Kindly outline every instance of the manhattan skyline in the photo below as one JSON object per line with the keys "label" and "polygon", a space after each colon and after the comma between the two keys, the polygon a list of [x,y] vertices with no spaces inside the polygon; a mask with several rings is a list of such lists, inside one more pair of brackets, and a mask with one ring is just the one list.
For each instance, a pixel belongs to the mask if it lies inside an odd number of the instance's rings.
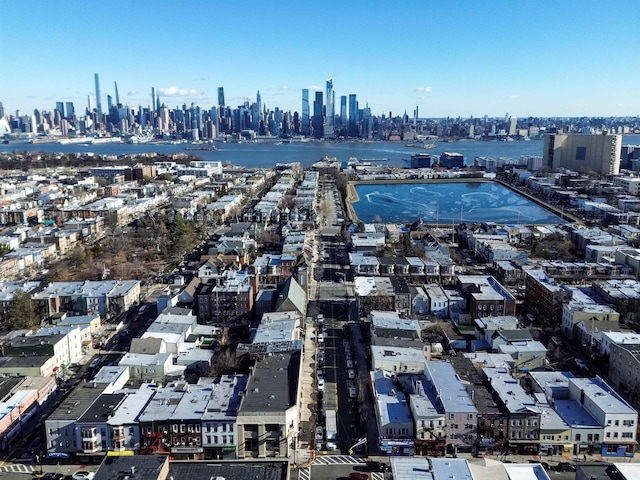
{"label": "manhattan skyline", "polygon": [[77,111],[86,108],[88,95],[95,95],[93,73],[100,73],[103,109],[107,94],[114,95],[114,82],[119,83],[121,102],[135,108],[149,104],[151,87],[169,108],[193,102],[206,108],[217,104],[217,87],[225,87],[226,105],[237,106],[261,93],[263,106],[301,112],[302,89],[326,92],[326,80],[332,78],[336,98],[355,93],[362,108],[367,102],[374,115],[411,113],[417,105],[421,117],[471,116],[503,116],[506,112],[518,116],[632,116],[640,113],[640,93],[636,85],[640,67],[628,56],[635,44],[634,23],[640,16],[640,4],[621,0],[608,3],[606,8],[585,8],[585,2],[571,1],[550,5],[528,2],[458,2],[442,4],[409,1],[394,9],[373,3],[325,1],[321,5],[279,4],[279,8],[255,1],[217,7],[206,1],[191,1],[177,8],[167,1],[132,3],[119,1],[93,5],[69,0],[62,11],[54,4],[29,1],[2,5],[5,39],[21,39],[0,51],[0,61],[7,67],[0,78],[0,98],[8,112],[54,109],[56,102],[74,102]]}

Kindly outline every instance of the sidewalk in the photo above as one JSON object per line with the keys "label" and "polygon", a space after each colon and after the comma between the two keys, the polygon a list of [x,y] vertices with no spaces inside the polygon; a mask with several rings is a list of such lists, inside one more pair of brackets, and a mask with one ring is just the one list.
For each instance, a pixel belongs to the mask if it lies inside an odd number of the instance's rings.
{"label": "sidewalk", "polygon": [[306,466],[314,460],[315,432],[317,414],[317,396],[315,384],[315,370],[314,370],[316,350],[316,345],[314,339],[316,334],[314,325],[306,324],[302,355],[300,395],[299,422],[299,428],[295,450],[292,454],[290,460],[293,465],[297,467],[302,467]]}

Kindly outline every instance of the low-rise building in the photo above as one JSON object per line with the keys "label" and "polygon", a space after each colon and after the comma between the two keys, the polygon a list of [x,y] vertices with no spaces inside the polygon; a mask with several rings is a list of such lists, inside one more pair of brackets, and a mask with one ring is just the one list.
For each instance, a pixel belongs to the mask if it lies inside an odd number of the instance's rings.
{"label": "low-rise building", "polygon": [[438,400],[438,408],[445,414],[446,420],[445,430],[446,436],[447,451],[451,453],[458,451],[466,451],[471,452],[475,448],[477,437],[477,417],[478,411],[457,374],[449,362],[426,361],[425,366],[425,380],[424,389],[429,394],[433,394]]}

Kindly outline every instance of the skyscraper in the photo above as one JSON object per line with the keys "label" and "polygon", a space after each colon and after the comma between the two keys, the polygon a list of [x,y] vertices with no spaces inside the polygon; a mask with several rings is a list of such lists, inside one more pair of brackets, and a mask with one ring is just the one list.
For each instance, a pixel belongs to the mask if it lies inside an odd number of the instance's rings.
{"label": "skyscraper", "polygon": [[224,89],[223,87],[218,87],[218,105],[219,107],[223,107],[225,106]]}
{"label": "skyscraper", "polygon": [[151,92],[151,105],[150,112],[153,112],[156,108],[156,103],[157,103],[155,87],[152,87]]}
{"label": "skyscraper", "polygon": [[312,127],[313,129],[312,134],[314,138],[323,138],[324,134],[323,101],[323,91],[315,91],[315,99],[313,105],[313,110]]}
{"label": "skyscraper", "polygon": [[330,138],[334,137],[334,129],[335,107],[335,99],[333,89],[333,83],[331,78],[326,81],[326,119],[324,131],[324,136]]}
{"label": "skyscraper", "polygon": [[358,136],[359,132],[359,119],[358,104],[356,94],[349,94],[349,111],[348,132],[349,136]]}
{"label": "skyscraper", "polygon": [[116,106],[119,108],[121,108],[117,84],[117,82],[114,82],[115,92],[115,96]]}
{"label": "skyscraper", "polygon": [[302,135],[310,135],[310,116],[309,93],[309,89],[302,89],[302,109],[301,132]]}
{"label": "skyscraper", "polygon": [[340,124],[343,129],[347,126],[347,96],[341,96],[340,113]]}
{"label": "skyscraper", "polygon": [[56,105],[55,110],[59,112],[61,117],[61,118],[65,118],[64,109],[64,103],[62,102],[56,102]]}
{"label": "skyscraper", "polygon": [[75,111],[73,102],[66,102],[66,118],[72,119],[75,115]]}
{"label": "skyscraper", "polygon": [[97,112],[100,116],[102,113],[101,95],[100,92],[99,75],[100,74],[96,73],[94,75],[95,84],[96,104]]}

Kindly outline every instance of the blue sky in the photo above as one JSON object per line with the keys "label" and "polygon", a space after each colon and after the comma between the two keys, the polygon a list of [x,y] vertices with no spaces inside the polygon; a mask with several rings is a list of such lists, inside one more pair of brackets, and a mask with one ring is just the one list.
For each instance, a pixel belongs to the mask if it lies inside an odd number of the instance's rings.
{"label": "blue sky", "polygon": [[149,105],[151,87],[157,87],[162,102],[172,108],[193,101],[207,109],[217,103],[217,87],[224,86],[227,105],[236,106],[260,91],[264,105],[300,112],[301,88],[324,89],[326,78],[333,78],[336,97],[356,93],[361,107],[368,103],[374,114],[411,112],[418,105],[421,117],[464,116],[557,116],[638,115],[640,111],[640,64],[638,55],[640,0],[590,1],[405,1],[401,2],[328,0],[320,2],[187,0],[183,1],[84,1],[0,0],[0,15],[3,41],[0,50],[0,100],[9,111],[53,110],[56,101],[74,101],[77,111],[86,108],[88,94],[94,94],[93,73],[100,73],[104,109],[107,94],[114,95],[113,82],[117,80],[121,101],[133,107]]}

